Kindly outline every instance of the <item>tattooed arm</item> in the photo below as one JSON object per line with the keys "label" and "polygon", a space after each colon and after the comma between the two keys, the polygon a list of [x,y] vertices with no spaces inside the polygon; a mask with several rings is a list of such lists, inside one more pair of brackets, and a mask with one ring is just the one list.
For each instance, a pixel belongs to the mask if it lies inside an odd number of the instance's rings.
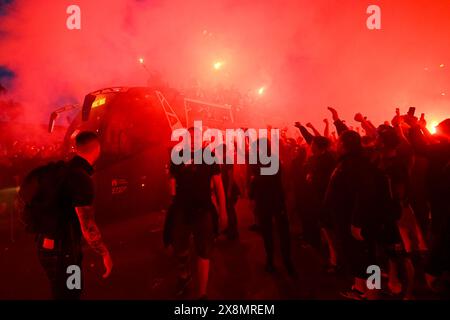
{"label": "tattooed arm", "polygon": [[94,208],[91,206],[84,206],[82,207],[77,207],[75,208],[81,227],[82,232],[85,239],[91,248],[97,253],[103,257],[103,260],[106,271],[103,276],[104,278],[108,277],[111,271],[112,267],[112,260],[109,252],[102,239],[100,231],[94,219]]}

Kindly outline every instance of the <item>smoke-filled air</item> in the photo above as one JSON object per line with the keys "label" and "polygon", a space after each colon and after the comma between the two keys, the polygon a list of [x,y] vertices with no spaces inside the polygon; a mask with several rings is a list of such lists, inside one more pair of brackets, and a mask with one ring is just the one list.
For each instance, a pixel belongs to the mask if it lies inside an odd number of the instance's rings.
{"label": "smoke-filled air", "polygon": [[194,80],[204,84],[238,88],[243,93],[254,92],[263,93],[265,111],[289,119],[293,116],[321,120],[327,106],[337,106],[345,117],[351,118],[353,110],[358,110],[378,121],[383,121],[386,111],[396,106],[406,108],[411,105],[425,109],[430,116],[439,119],[448,108],[448,73],[443,72],[441,65],[450,66],[450,43],[445,34],[450,28],[450,2],[444,0],[428,1],[376,1],[382,10],[382,31],[372,32],[366,28],[367,1],[270,1],[232,0],[209,1],[117,0],[75,1],[81,10],[81,30],[68,30],[66,26],[67,15],[66,10],[74,1],[49,0],[45,6],[39,1],[16,0],[4,5],[4,13],[0,21],[0,65],[14,72],[15,76],[10,86],[9,94],[22,103],[25,109],[24,119],[40,121],[47,118],[50,111],[67,102],[80,102],[86,93],[107,86],[146,86],[148,74],[139,63],[140,58],[145,59],[146,67],[152,72],[157,72],[166,83],[180,91]]}

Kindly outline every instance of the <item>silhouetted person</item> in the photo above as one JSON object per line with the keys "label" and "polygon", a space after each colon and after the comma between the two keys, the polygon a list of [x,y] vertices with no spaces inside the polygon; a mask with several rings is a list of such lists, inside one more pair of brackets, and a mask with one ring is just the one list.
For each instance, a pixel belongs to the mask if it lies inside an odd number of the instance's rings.
{"label": "silhouetted person", "polygon": [[[194,164],[192,160],[197,153],[202,156],[204,149],[196,149],[192,140],[190,149],[191,163],[176,164],[171,160],[170,170],[173,201],[167,217],[165,234],[169,236],[169,244],[173,244],[174,252],[177,259],[179,269],[177,289],[177,295],[184,295],[192,278],[189,263],[190,236],[193,236],[195,251],[197,258],[197,270],[199,282],[199,295],[201,299],[207,298],[207,290],[210,262],[210,258],[218,231],[218,216],[212,200],[211,185],[213,188],[218,202],[221,220],[226,219],[225,196],[221,176],[220,166],[216,163],[207,164],[203,161],[199,164]],[[193,138],[195,128],[188,131]]]}
{"label": "silhouetted person", "polygon": [[[386,221],[382,234],[381,241],[382,247],[384,248],[389,261],[389,277],[388,286],[391,292],[398,295],[402,290],[402,286],[399,277],[399,270],[406,270],[406,275],[405,279],[406,286],[404,299],[412,299],[414,280],[414,267],[410,256],[412,248],[410,237],[410,233],[418,233],[417,239],[422,242],[421,246],[425,246],[423,237],[416,222],[410,206],[411,197],[410,178],[409,174],[412,162],[412,151],[411,147],[407,141],[400,138],[393,127],[383,125],[378,128],[378,135],[377,166],[388,179],[390,188],[393,207],[394,212]],[[402,222],[406,220],[408,223]]]}
{"label": "silhouetted person", "polygon": [[106,270],[102,278],[108,277],[112,268],[111,256],[102,239],[101,234],[95,222],[93,205],[94,195],[94,186],[91,177],[93,173],[93,166],[100,154],[100,143],[95,133],[89,132],[80,132],[76,138],[76,155],[67,163],[62,162],[52,163],[34,170],[26,177],[19,193],[24,202],[25,206],[23,215],[29,231],[36,233],[36,242],[39,260],[46,273],[51,285],[52,294],[54,299],[80,299],[81,289],[70,289],[67,284],[67,280],[71,273],[68,273],[68,267],[72,265],[82,269],[82,235],[93,250],[101,256]]}
{"label": "silhouetted person", "polygon": [[320,230],[320,221],[325,219],[321,217],[323,210],[323,203],[325,194],[331,174],[335,168],[336,162],[334,155],[329,151],[330,142],[327,138],[320,136],[316,136],[312,138],[311,148],[312,156],[307,160],[306,167],[306,182],[307,186],[305,190],[307,199],[302,216],[303,233],[306,241],[315,248],[320,248],[321,241]]}
{"label": "silhouetted person", "polygon": [[409,134],[410,140],[417,153],[425,157],[429,162],[426,184],[426,189],[431,211],[431,230],[432,232],[430,254],[429,260],[426,267],[427,279],[428,284],[433,288],[436,280],[445,272],[450,270],[450,209],[449,192],[450,178],[449,174],[450,152],[450,119],[443,120],[436,128],[437,134],[434,141],[427,138],[428,133],[425,126],[421,126],[416,117],[405,117],[405,120],[411,127]]}
{"label": "silhouetted person", "polygon": [[[273,272],[276,270],[274,262],[274,248],[273,229],[274,223],[280,240],[281,250],[284,266],[291,275],[295,275],[295,270],[291,259],[290,232],[288,217],[286,209],[282,181],[281,168],[274,175],[263,175],[260,170],[263,166],[260,162],[252,166],[251,197],[255,202],[255,211],[264,243],[266,255],[266,271]],[[264,138],[258,140],[258,146],[260,146]]]}
{"label": "silhouetted person", "polygon": [[367,275],[366,271],[368,266],[375,264],[374,249],[375,236],[378,232],[379,216],[384,209],[380,200],[380,191],[386,192],[387,187],[382,187],[381,175],[375,166],[364,156],[361,142],[361,138],[357,132],[347,130],[340,133],[338,151],[341,156],[337,166],[331,177],[326,196],[325,203],[326,209],[330,211],[334,229],[338,243],[338,256],[349,274],[354,280],[352,290],[342,294],[347,297],[361,300],[368,291],[366,284]]}
{"label": "silhouetted person", "polygon": [[236,211],[235,207],[240,193],[236,182],[234,178],[234,164],[227,164],[227,160],[225,145],[219,147],[224,149],[224,153],[223,158],[223,162],[224,163],[220,164],[221,174],[226,200],[227,222],[228,223],[226,229],[224,230],[225,234],[229,240],[235,240],[239,237],[238,226],[238,220]]}

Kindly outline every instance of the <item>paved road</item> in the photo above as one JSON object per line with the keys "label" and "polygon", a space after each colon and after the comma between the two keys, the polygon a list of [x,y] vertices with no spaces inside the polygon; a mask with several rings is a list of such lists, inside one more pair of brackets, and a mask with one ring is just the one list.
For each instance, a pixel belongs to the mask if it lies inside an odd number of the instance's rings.
{"label": "paved road", "polygon": [[[301,247],[295,240],[293,244],[293,255],[299,278],[292,280],[283,270],[279,253],[277,252],[279,271],[273,275],[264,272],[264,254],[261,240],[258,234],[248,230],[248,226],[253,222],[248,203],[244,200],[238,203],[238,211],[240,222],[240,240],[235,242],[224,240],[218,240],[211,264],[209,299],[340,299],[339,291],[346,287],[343,280],[322,272],[322,261],[319,255],[311,249]],[[173,258],[162,245],[162,235],[163,213],[152,213],[101,227],[106,241],[110,247],[115,264],[111,277],[105,281],[101,277],[102,269],[101,260],[87,249],[84,261],[85,275],[85,291],[83,299],[174,299],[174,288],[176,280],[175,266]],[[0,299],[45,299],[49,297],[49,290],[43,271],[38,264],[33,243],[33,237],[24,233],[17,233],[15,243],[9,242],[7,230],[2,227],[0,235]],[[195,286],[186,298],[196,298]]]}

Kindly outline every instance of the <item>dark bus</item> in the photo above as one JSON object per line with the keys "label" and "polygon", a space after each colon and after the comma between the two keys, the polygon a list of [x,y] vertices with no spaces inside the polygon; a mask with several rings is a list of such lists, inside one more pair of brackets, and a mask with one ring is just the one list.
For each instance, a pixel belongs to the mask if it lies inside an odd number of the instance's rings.
{"label": "dark bus", "polygon": [[[99,220],[111,220],[142,212],[158,211],[167,207],[169,199],[169,189],[166,169],[170,154],[170,140],[171,130],[181,124],[162,93],[156,90],[144,87],[117,87],[99,90],[86,95],[80,111],[69,127],[64,138],[63,153],[69,157],[74,147],[74,139],[80,131],[87,130],[96,132],[100,136],[102,147],[102,154],[96,166],[95,180],[97,189],[96,198],[97,215]],[[50,131],[53,126],[57,113],[53,113],[49,125]]]}
{"label": "dark bus", "polygon": [[[50,118],[49,131],[51,131],[59,113],[76,109],[81,109],[68,128],[64,138],[63,153],[68,158],[73,151],[75,137],[82,130],[94,131],[100,136],[102,147],[102,154],[96,166],[95,180],[97,189],[96,204],[98,220],[105,222],[135,214],[166,209],[170,200],[167,167],[170,159],[170,149],[177,142],[171,142],[171,131],[177,128],[191,126],[194,119],[202,120],[207,127],[224,127],[232,125],[233,121],[231,106],[207,103],[202,101],[189,99],[171,89],[158,89],[146,87],[112,87],[90,93],[85,97],[82,106],[67,106],[55,111]],[[170,104],[166,98],[170,99]]]}

